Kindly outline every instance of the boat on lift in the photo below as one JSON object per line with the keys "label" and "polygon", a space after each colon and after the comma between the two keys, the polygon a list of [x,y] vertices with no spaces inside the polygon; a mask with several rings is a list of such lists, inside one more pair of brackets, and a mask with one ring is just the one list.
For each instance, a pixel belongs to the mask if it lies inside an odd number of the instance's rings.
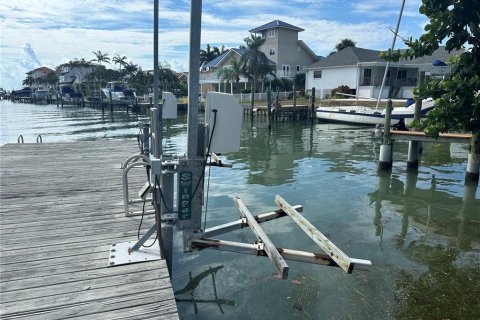
{"label": "boat on lift", "polygon": [[133,103],[136,99],[136,95],[135,90],[129,88],[125,82],[119,81],[111,81],[113,82],[108,82],[106,87],[101,90],[106,98],[106,99],[110,99],[110,94],[113,103]]}

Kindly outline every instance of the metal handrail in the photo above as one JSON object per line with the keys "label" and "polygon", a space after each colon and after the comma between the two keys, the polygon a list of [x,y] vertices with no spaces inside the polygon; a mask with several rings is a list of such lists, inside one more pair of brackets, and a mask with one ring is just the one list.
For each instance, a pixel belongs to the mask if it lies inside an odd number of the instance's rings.
{"label": "metal handrail", "polygon": [[134,162],[125,167],[123,173],[123,182],[124,202],[124,206],[125,216],[128,217],[130,212],[129,209],[129,204],[135,202],[143,202],[143,200],[139,199],[129,200],[128,183],[128,177],[127,175],[130,170],[135,167],[139,167],[141,166],[145,167],[150,166],[150,161],[146,162]]}
{"label": "metal handrail", "polygon": [[24,140],[23,135],[19,135],[18,140],[17,138],[17,143],[24,143]]}
{"label": "metal handrail", "polygon": [[36,139],[36,142],[39,143],[43,143],[42,136],[39,134]]}
{"label": "metal handrail", "polygon": [[133,155],[128,158],[122,163],[121,168],[124,169],[131,163],[129,162],[135,162],[141,159],[145,162],[151,165],[151,160],[147,156],[139,154],[135,155]]}

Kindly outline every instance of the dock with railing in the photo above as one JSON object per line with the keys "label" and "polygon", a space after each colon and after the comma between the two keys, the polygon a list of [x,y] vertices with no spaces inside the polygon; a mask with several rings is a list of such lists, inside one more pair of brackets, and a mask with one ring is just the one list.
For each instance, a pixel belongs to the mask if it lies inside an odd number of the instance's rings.
{"label": "dock with railing", "polygon": [[[8,144],[1,147],[0,212],[0,319],[7,319],[178,319],[177,309],[168,270],[164,259],[118,266],[109,265],[109,257],[114,254],[109,247],[113,243],[137,240],[137,233],[140,217],[125,217],[123,212],[122,173],[120,166],[126,155],[136,151],[135,141],[100,141],[41,144]],[[144,216],[144,224],[154,223],[154,216]],[[138,173],[138,181],[146,174],[142,171]],[[130,181],[135,183],[135,174]]]}

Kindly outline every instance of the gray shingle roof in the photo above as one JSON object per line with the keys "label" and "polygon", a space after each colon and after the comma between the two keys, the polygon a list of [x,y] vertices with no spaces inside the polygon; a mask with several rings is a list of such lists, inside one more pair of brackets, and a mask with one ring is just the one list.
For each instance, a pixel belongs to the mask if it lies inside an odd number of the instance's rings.
{"label": "gray shingle roof", "polygon": [[455,51],[449,52],[446,50],[444,46],[437,48],[437,50],[430,56],[425,56],[417,58],[415,58],[411,60],[409,59],[405,60],[406,65],[407,64],[430,64],[435,59],[448,63],[449,56],[450,57],[454,55],[457,55],[463,52],[463,50],[459,51]]}
{"label": "gray shingle roof", "polygon": [[276,28],[282,28],[294,30],[298,31],[300,32],[305,30],[303,29],[295,26],[284,22],[279,20],[275,20],[268,23],[250,30],[248,31],[251,33],[257,33],[262,31],[265,30]]}
{"label": "gray shingle roof", "polygon": [[[348,47],[327,57],[309,66],[308,69],[356,65],[357,63],[368,62],[381,62],[386,63],[386,60],[380,58],[380,51],[354,47]],[[437,59],[448,63],[448,57],[461,53],[457,51],[448,52],[445,47],[441,47],[432,54],[433,55],[416,58],[411,60],[409,59],[401,61],[400,63],[409,64],[431,64],[434,59]]]}
{"label": "gray shingle roof", "polygon": [[309,68],[328,67],[355,65],[360,62],[364,62],[385,61],[379,58],[380,51],[373,50],[360,48],[356,47],[348,47],[327,57],[309,66]]}

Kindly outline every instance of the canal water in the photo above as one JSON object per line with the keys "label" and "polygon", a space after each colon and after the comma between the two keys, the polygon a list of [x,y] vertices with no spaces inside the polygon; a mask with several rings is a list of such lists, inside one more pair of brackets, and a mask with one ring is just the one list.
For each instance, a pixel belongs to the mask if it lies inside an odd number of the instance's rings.
{"label": "canal water", "polygon": [[[173,283],[181,319],[480,319],[480,201],[477,186],[464,186],[467,149],[465,145],[425,144],[422,161],[418,174],[405,173],[407,143],[395,143],[393,172],[388,175],[377,175],[376,168],[379,146],[372,138],[372,129],[341,125],[280,122],[274,123],[270,133],[264,120],[251,123],[245,118],[240,152],[225,155],[225,161],[233,164],[233,168],[210,168],[207,228],[240,218],[232,199],[239,196],[254,214],[275,210],[274,197],[277,193],[290,203],[304,205],[303,215],[349,256],[373,261],[373,267],[355,270],[349,275],[338,268],[286,261],[290,268],[288,280],[279,280],[268,258],[217,251],[182,253],[180,233],[175,234]],[[124,109],[112,113],[95,109],[22,104],[0,101],[0,144],[15,143],[20,133],[26,142],[34,142],[39,134],[45,142],[115,139],[129,139],[136,145],[137,121],[148,119],[145,115],[127,114]],[[289,217],[284,217],[261,225],[277,247],[317,252],[318,248]],[[186,115],[180,115],[179,119],[166,123],[166,149],[172,153],[183,153],[186,145]],[[256,238],[248,228],[218,237],[226,240],[253,243]]]}

